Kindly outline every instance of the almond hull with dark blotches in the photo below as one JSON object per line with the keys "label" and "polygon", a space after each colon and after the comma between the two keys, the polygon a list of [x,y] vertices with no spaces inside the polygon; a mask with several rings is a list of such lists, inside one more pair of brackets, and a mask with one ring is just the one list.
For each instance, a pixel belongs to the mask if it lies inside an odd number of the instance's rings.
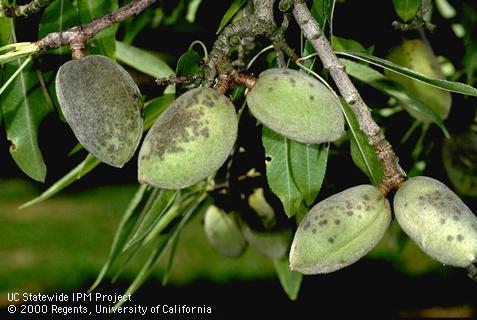
{"label": "almond hull with dark blotches", "polygon": [[409,179],[397,192],[394,199],[394,210],[398,223],[407,235],[427,254],[438,261],[444,264],[459,267],[468,267],[476,261],[477,251],[477,218],[456,194],[440,181],[429,177],[419,176]]}
{"label": "almond hull with dark blotches", "polygon": [[234,106],[225,96],[210,88],[197,88],[188,91],[182,95],[167,108],[159,117],[149,131],[140,149],[138,164],[138,180],[158,188],[173,189],[185,188],[195,184],[208,177],[220,168],[231,152],[237,137],[238,129],[238,121]]}
{"label": "almond hull with dark blotches", "polygon": [[121,167],[132,158],[139,144],[143,130],[143,121],[141,114],[143,103],[139,89],[129,74],[118,64],[108,57],[97,55],[91,55],[80,59],[67,62],[60,67],[56,77],[56,91],[61,110],[68,124],[83,147],[103,162],[115,167]]}
{"label": "almond hull with dark blotches", "polygon": [[379,241],[383,236],[391,221],[391,212],[389,202],[376,187],[369,185],[360,185],[345,190],[329,197],[316,204],[305,216],[298,227],[292,243],[289,260],[291,269],[304,274],[319,274],[332,272],[350,265],[358,260],[370,251]]}

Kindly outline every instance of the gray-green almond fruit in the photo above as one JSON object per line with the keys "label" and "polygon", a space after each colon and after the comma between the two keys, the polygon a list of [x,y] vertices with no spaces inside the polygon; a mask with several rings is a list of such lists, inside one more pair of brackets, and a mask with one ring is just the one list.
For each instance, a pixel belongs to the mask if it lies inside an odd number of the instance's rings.
{"label": "gray-green almond fruit", "polygon": [[234,145],[237,136],[238,128],[237,116],[233,105],[225,96],[210,88],[197,88],[188,91],[182,95],[167,108],[158,118],[147,134],[139,152],[138,171],[138,180],[153,186],[168,189],[178,189],[187,187],[197,183],[218,170],[228,157]]}
{"label": "gray-green almond fruit", "polygon": [[406,234],[426,253],[433,258],[444,264],[459,267],[467,267],[476,261],[477,251],[477,218],[455,193],[442,183],[430,177],[419,176],[412,178],[405,182],[397,192],[394,199],[394,210],[397,221]]}
{"label": "gray-green almond fruit", "polygon": [[252,114],[267,127],[288,138],[302,143],[315,144],[337,140],[344,132],[344,119],[339,102],[332,92],[319,81],[314,78],[296,70],[278,68],[276,69],[269,69],[261,73],[253,88],[247,95],[247,103]]}
{"label": "gray-green almond fruit", "polygon": [[[421,40],[417,39],[412,40],[405,40],[398,46],[391,49],[387,57],[388,60],[397,64],[419,72],[429,77],[439,79],[445,79],[441,71],[441,67],[431,48]],[[436,88],[424,83],[398,74],[385,69],[385,74],[391,79],[399,83],[405,87],[412,96],[426,105],[431,109],[442,119],[447,119],[452,103],[451,94],[447,91]],[[422,111],[411,105],[403,105],[404,108],[415,118],[423,122],[432,123],[432,118]]]}
{"label": "gray-green almond fruit", "polygon": [[212,247],[221,254],[230,257],[239,257],[244,251],[247,245],[247,242],[241,232],[238,224],[234,217],[226,213],[222,210],[212,204],[206,211],[204,221],[204,230],[208,241],[211,246]]}
{"label": "gray-green almond fruit", "polygon": [[329,197],[316,204],[305,216],[298,227],[292,243],[289,260],[291,269],[306,274],[314,274],[329,273],[350,265],[358,260],[371,250],[383,236],[391,220],[391,214],[389,202],[376,187],[369,185],[360,185],[345,190]]}
{"label": "gray-green almond fruit", "polygon": [[108,57],[97,55],[91,55],[80,59],[67,62],[61,66],[56,76],[56,91],[59,104],[66,121],[83,147],[103,162],[116,167],[121,167],[132,158],[139,144],[143,130],[143,121],[141,117],[141,112],[143,105],[141,94],[136,84],[128,73],[118,64]]}
{"label": "gray-green almond fruit", "polygon": [[477,134],[473,131],[470,130],[466,132],[457,134],[452,134],[449,139],[444,139],[442,153],[444,166],[448,176],[455,188],[460,194],[473,197],[477,197]]}

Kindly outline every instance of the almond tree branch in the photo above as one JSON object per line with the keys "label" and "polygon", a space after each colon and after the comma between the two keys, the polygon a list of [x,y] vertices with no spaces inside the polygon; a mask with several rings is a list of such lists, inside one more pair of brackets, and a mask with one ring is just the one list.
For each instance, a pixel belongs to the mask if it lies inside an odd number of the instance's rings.
{"label": "almond tree branch", "polygon": [[204,84],[208,86],[212,85],[217,76],[226,73],[233,67],[229,60],[229,55],[232,49],[245,37],[254,37],[263,36],[269,39],[273,44],[276,50],[280,51],[297,61],[298,57],[288,45],[285,39],[284,31],[276,25],[273,19],[273,5],[276,0],[253,0],[254,12],[252,15],[243,17],[229,25],[222,31],[215,42],[206,66]]}
{"label": "almond tree branch", "polygon": [[339,60],[333,50],[330,43],[326,38],[321,30],[320,26],[312,16],[304,0],[295,0],[294,4],[293,13],[296,21],[302,30],[306,39],[311,42],[323,64],[324,68],[328,69],[341,95],[350,106],[357,118],[360,128],[367,137],[369,142],[374,148],[381,164],[384,170],[384,176],[380,184],[380,188],[385,195],[390,191],[399,187],[405,179],[405,173],[399,165],[396,154],[393,152],[391,144],[387,141],[383,132],[373,119],[370,110],[351,81],[343,65]]}
{"label": "almond tree branch", "polygon": [[135,0],[127,5],[117,9],[101,17],[99,17],[86,24],[72,28],[66,31],[51,33],[36,42],[42,52],[50,49],[54,49],[65,45],[69,45],[72,51],[73,58],[78,58],[82,56],[86,42],[89,40],[102,30],[114,24],[122,21],[131,16],[137,15],[147,7],[157,1],[155,0]]}
{"label": "almond tree branch", "polygon": [[6,16],[10,17],[19,16],[25,16],[25,17],[40,11],[42,8],[47,6],[54,0],[32,0],[32,1],[24,5],[15,5],[11,7],[5,6],[0,5],[0,11],[4,12]]}

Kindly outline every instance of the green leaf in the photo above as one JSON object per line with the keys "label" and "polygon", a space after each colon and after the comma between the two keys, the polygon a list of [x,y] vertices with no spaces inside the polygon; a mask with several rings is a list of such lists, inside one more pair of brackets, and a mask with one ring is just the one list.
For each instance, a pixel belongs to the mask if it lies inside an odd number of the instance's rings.
{"label": "green leaf", "polygon": [[345,51],[362,52],[366,52],[366,50],[362,44],[357,41],[352,39],[348,39],[335,36],[333,36],[333,49],[337,51]]}
{"label": "green leaf", "polygon": [[216,34],[219,34],[225,27],[230,21],[234,16],[246,2],[245,0],[234,0],[229,8],[223,16],[217,31]]}
{"label": "green leaf", "polygon": [[[55,0],[46,8],[42,16],[39,27],[38,37],[39,39],[44,37],[50,33],[62,31],[66,30],[72,27],[80,25],[80,20],[77,12],[70,0]],[[57,49],[48,51],[52,53],[65,54],[69,52],[69,49],[64,46]]]}
{"label": "green leaf", "polygon": [[429,78],[421,73],[415,71],[405,67],[400,66],[391,62],[387,60],[363,53],[357,52],[336,52],[338,55],[350,57],[372,64],[397,73],[402,75],[425,83],[438,88],[448,91],[477,97],[477,89],[471,86],[458,82],[454,82],[445,80]]}
{"label": "green leaf", "polygon": [[296,300],[300,289],[303,276],[302,274],[294,271],[291,271],[289,265],[288,256],[285,256],[280,259],[273,260],[273,263],[281,284],[283,289],[288,296],[290,300]]}
{"label": "green leaf", "polygon": [[[148,276],[154,265],[162,255],[162,254],[167,246],[175,243],[180,232],[184,226],[196,212],[196,208],[201,208],[200,204],[205,198],[204,194],[195,198],[196,200],[184,207],[182,209],[176,216],[182,213],[182,217],[179,222],[172,225],[166,232],[156,239],[156,243],[146,262],[132,283],[124,293],[125,295],[132,294],[138,289]],[[120,301],[114,306],[119,308],[125,301]],[[170,268],[172,261],[171,257],[166,268]],[[169,226],[172,221],[171,219],[166,226]],[[172,253],[174,252],[174,248],[172,248]]]}
{"label": "green leaf", "polygon": [[334,4],[334,0],[313,0],[311,11],[312,16],[313,16],[322,28],[322,30],[324,30],[327,22],[330,23],[332,22],[333,10]]}
{"label": "green leaf", "polygon": [[10,18],[4,17],[0,17],[0,47],[1,47],[10,43],[10,37],[12,25],[12,19]]}
{"label": "green leaf", "polygon": [[99,285],[107,273],[122,251],[122,249],[131,232],[142,212],[144,204],[154,192],[154,189],[150,188],[146,185],[140,185],[136,193],[129,204],[121,220],[117,230],[106,262],[103,266],[97,278],[88,291],[91,292]]}
{"label": "green leaf", "polygon": [[175,100],[175,96],[172,94],[166,94],[162,96],[149,101],[145,104],[144,113],[144,126],[143,124],[144,131],[148,130],[154,123],[157,118],[159,117],[162,112],[166,110],[169,105]]}
{"label": "green leaf", "polygon": [[123,251],[127,250],[130,247],[143,240],[150,232],[157,223],[164,215],[171,206],[175,199],[178,194],[177,190],[163,190],[155,189],[156,194],[151,197],[145,207],[144,212],[134,232],[128,241],[124,246]]}
{"label": "green leaf", "polygon": [[312,205],[321,188],[325,176],[328,156],[329,144],[314,145],[306,144],[302,144],[294,141],[290,141],[290,153],[291,171],[293,179],[304,198],[305,201],[308,206]]}
{"label": "green leaf", "polygon": [[421,0],[393,0],[393,2],[394,8],[398,16],[405,22],[409,21],[414,18],[421,4]]}
{"label": "green leaf", "polygon": [[194,23],[196,18],[196,15],[200,5],[202,2],[202,0],[190,0],[189,3],[186,16],[186,21],[188,21],[190,23]]}
{"label": "green leaf", "polygon": [[374,186],[378,186],[384,174],[384,171],[378,159],[374,149],[369,143],[365,134],[360,130],[358,122],[352,110],[344,100],[340,99],[346,120],[348,124],[351,147],[351,155],[353,160],[357,167],[367,175]]}
{"label": "green leaf", "polygon": [[[27,175],[36,180],[43,182],[46,175],[46,167],[40,150],[38,144],[38,129],[44,117],[48,114],[50,110],[44,96],[35,70],[29,65],[24,68],[5,90],[0,97],[0,104],[5,129],[7,133],[7,139],[11,142],[10,152],[16,163]],[[3,75],[6,79],[10,78],[22,64],[22,61],[18,60],[6,65]]]}
{"label": "green leaf", "polygon": [[440,116],[429,107],[418,100],[412,97],[408,94],[403,86],[387,78],[379,72],[365,65],[346,59],[340,59],[340,60],[346,68],[347,73],[353,77],[396,99],[403,104],[407,105],[407,106],[416,108],[430,116],[433,121],[440,127],[447,138],[449,134]]}
{"label": "green leaf", "polygon": [[138,48],[125,43],[124,42],[116,41],[116,56],[119,61],[128,65],[146,74],[156,78],[174,76],[174,70],[167,65],[160,57],[154,54],[143,49]]}
{"label": "green leaf", "polygon": [[304,199],[293,179],[291,168],[290,149],[291,141],[267,128],[263,126],[262,135],[262,140],[265,150],[265,154],[268,160],[266,163],[266,170],[268,183],[271,189],[278,197],[281,201],[288,217],[291,217],[300,212],[301,203]]}
{"label": "green leaf", "polygon": [[200,65],[202,58],[194,49],[190,49],[180,57],[177,64],[176,71],[177,76],[192,76],[198,73],[201,69]]}
{"label": "green leaf", "polygon": [[74,182],[78,180],[87,174],[91,171],[102,162],[96,158],[92,155],[88,153],[88,156],[77,166],[73,169],[67,174],[51,186],[39,196],[35,198],[20,206],[20,209],[22,209],[38,203],[47,199],[56,194]]}
{"label": "green leaf", "polygon": [[[77,0],[78,7],[81,24],[87,23],[91,21],[95,18],[100,17],[118,8],[118,0],[104,0],[100,1],[94,0]],[[116,47],[115,36],[119,25],[115,24],[101,31],[88,42],[88,50],[90,54],[98,54],[105,55],[111,58],[115,58]]]}
{"label": "green leaf", "polygon": [[176,249],[180,234],[186,224],[195,216],[204,212],[209,206],[213,202],[213,198],[207,198],[205,194],[204,194],[197,197],[188,207],[184,212],[183,217],[177,225],[168,242],[170,247],[169,258],[164,272],[162,284],[163,286],[167,285],[171,268],[172,268],[173,261],[175,254]]}

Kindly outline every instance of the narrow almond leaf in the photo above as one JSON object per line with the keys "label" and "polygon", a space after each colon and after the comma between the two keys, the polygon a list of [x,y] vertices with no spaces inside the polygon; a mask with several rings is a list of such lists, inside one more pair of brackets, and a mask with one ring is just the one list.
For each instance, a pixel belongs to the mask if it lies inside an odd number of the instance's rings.
{"label": "narrow almond leaf", "polygon": [[10,36],[12,25],[11,27],[12,19],[10,18],[4,17],[0,17],[0,47],[2,47],[10,43]]}
{"label": "narrow almond leaf", "polygon": [[408,94],[403,86],[387,78],[379,72],[365,65],[346,59],[340,59],[340,60],[346,68],[347,73],[353,77],[396,99],[407,106],[416,108],[430,116],[433,121],[440,127],[447,138],[449,134],[441,117],[429,107],[418,100],[413,98]]}
{"label": "narrow almond leaf", "polygon": [[[38,37],[39,39],[44,37],[48,34],[55,32],[60,32],[81,24],[79,18],[78,13],[70,0],[55,0],[46,8],[42,16],[39,27]],[[64,54],[69,52],[67,47],[64,46],[57,49],[48,52],[52,53]]]}
{"label": "narrow almond leaf", "polygon": [[308,206],[312,205],[321,188],[325,176],[328,156],[329,144],[314,145],[306,144],[302,144],[294,141],[290,141],[290,149],[291,171],[293,179],[304,198],[305,201]]}
{"label": "narrow almond leaf", "polygon": [[373,147],[369,143],[365,134],[360,130],[358,122],[354,114],[351,109],[345,101],[341,99],[342,108],[349,128],[349,132],[351,148],[351,155],[353,160],[357,167],[367,175],[373,185],[378,186],[384,174],[384,171],[378,159]]}
{"label": "narrow almond leaf", "polygon": [[162,283],[163,286],[167,285],[175,254],[176,249],[180,234],[186,224],[195,216],[205,211],[209,205],[213,202],[213,198],[208,198],[204,193],[196,198],[191,205],[187,208],[181,220],[178,224],[168,242],[170,247],[169,258],[166,267],[164,271]]}
{"label": "narrow almond leaf", "polygon": [[201,69],[201,65],[202,57],[194,50],[191,49],[186,52],[182,54],[177,63],[176,72],[177,76],[191,76],[197,74]]}
{"label": "narrow almond leaf", "polygon": [[[88,50],[90,54],[98,54],[105,55],[111,58],[115,59],[116,45],[115,36],[118,28],[118,24],[113,24],[113,25],[101,31],[88,42]],[[100,1],[94,0],[77,0],[78,7],[81,24],[87,23],[91,21],[95,18],[100,17],[118,8],[118,0],[104,0]]]}
{"label": "narrow almond leaf", "polygon": [[295,300],[297,299],[303,277],[304,276],[300,273],[290,270],[289,263],[287,254],[280,259],[272,260],[279,279],[283,289],[288,296],[290,300]]}
{"label": "narrow almond leaf", "polygon": [[174,70],[158,56],[150,52],[140,48],[132,46],[123,42],[116,41],[116,56],[119,61],[132,67],[146,74],[156,78],[174,76]]}
{"label": "narrow almond leaf", "polygon": [[[134,280],[127,289],[124,294],[124,296],[135,293],[137,290],[142,284],[150,273],[153,267],[157,261],[161,256],[167,244],[168,244],[169,234],[166,234],[158,239],[146,262],[143,265],[140,271],[136,276]],[[128,300],[121,300],[112,308],[118,308]],[[92,292],[91,288],[89,291]]]}
{"label": "narrow almond leaf", "polygon": [[324,30],[327,23],[332,23],[332,19],[334,3],[334,0],[313,0],[313,2],[311,10],[312,16],[315,18],[322,28],[322,30]]}
{"label": "narrow almond leaf", "polygon": [[146,102],[144,110],[144,131],[148,130],[151,127],[162,112],[166,110],[169,105],[175,100],[175,96],[172,94],[166,94],[162,96],[151,100]]}
{"label": "narrow almond leaf", "polygon": [[102,268],[97,278],[88,291],[91,292],[99,285],[107,273],[122,251],[123,246],[127,239],[142,211],[144,205],[155,190],[145,185],[140,185],[134,196],[128,206],[121,220],[115,235],[109,254],[108,259]]}
{"label": "narrow almond leaf", "polygon": [[393,0],[393,2],[394,8],[398,16],[405,22],[409,21],[414,18],[421,4],[421,0]]}
{"label": "narrow almond leaf", "polygon": [[234,16],[246,2],[245,0],[234,0],[229,8],[223,16],[217,31],[216,34],[219,34],[225,27],[230,21]]}
{"label": "narrow almond leaf", "polygon": [[336,52],[338,55],[345,56],[357,59],[383,68],[397,73],[404,76],[420,81],[432,86],[448,91],[471,96],[477,96],[477,89],[469,85],[463,83],[431,78],[428,77],[420,73],[405,67],[400,66],[384,59],[360,52]]}
{"label": "narrow almond leaf", "polygon": [[151,204],[147,206],[149,208],[145,212],[134,232],[122,250],[124,251],[133,246],[144,239],[150,232],[157,223],[163,216],[171,206],[175,199],[178,194],[177,190],[158,190],[157,196],[150,198],[153,200]]}
{"label": "narrow almond leaf", "polygon": [[[182,209],[180,213],[182,216],[181,220],[173,225],[168,231],[157,238],[154,248],[150,254],[148,260],[144,263],[142,268],[132,283],[123,295],[133,294],[141,285],[146,279],[155,264],[161,257],[166,247],[176,241],[177,236],[184,226],[197,211],[194,209],[201,208],[200,203],[204,200],[204,196],[202,194],[198,203],[195,201]],[[119,302],[113,307],[119,307],[125,302],[125,300]],[[171,258],[168,263],[172,263]]]}
{"label": "narrow almond leaf", "polygon": [[265,156],[267,157],[266,166],[267,177],[268,183],[271,189],[278,197],[281,201],[284,209],[288,217],[292,217],[300,211],[301,204],[303,197],[295,183],[291,171],[290,146],[290,140],[280,135],[265,127],[263,127],[262,134],[262,140],[265,150]]}
{"label": "narrow almond leaf", "polygon": [[197,13],[201,3],[202,3],[202,0],[190,0],[187,11],[186,17],[186,21],[187,21],[190,23],[194,23],[196,18]]}
{"label": "narrow almond leaf", "polygon": [[26,203],[21,205],[19,208],[22,209],[38,203],[43,201],[47,199],[56,194],[91,171],[102,162],[96,158],[92,155],[88,154],[86,158],[82,162],[63,177],[51,186],[39,196],[31,200]]}
{"label": "narrow almond leaf", "polygon": [[[4,127],[7,133],[7,139],[11,142],[10,151],[13,158],[22,171],[35,180],[43,182],[46,175],[46,167],[40,150],[38,144],[38,129],[44,117],[48,114],[50,110],[44,96],[40,85],[36,73],[29,64],[18,74],[4,91],[0,97],[0,107],[2,111]],[[4,79],[9,79],[17,70],[22,64],[22,60],[17,60],[6,65],[3,73]]]}

